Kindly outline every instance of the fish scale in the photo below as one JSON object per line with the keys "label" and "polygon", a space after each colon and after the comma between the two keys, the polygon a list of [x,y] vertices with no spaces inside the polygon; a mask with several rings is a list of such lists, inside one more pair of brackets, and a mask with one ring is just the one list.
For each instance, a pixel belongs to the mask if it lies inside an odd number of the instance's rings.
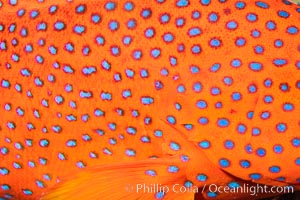
{"label": "fish scale", "polygon": [[[131,193],[121,190],[112,193],[106,184],[121,187],[143,181],[148,184],[158,183],[169,186],[175,183],[201,188],[211,183],[222,185],[262,184],[279,186],[299,183],[299,138],[297,134],[299,127],[299,57],[299,31],[298,8],[287,1],[209,1],[179,0],[175,1],[163,0],[139,2],[135,1],[32,1],[11,0],[1,4],[0,30],[1,72],[0,81],[1,109],[0,170],[2,191],[0,193],[2,198],[31,199],[64,199],[77,198],[98,199],[103,196],[107,199],[165,198],[170,199],[178,198],[193,199],[194,193],[177,194],[173,193]],[[235,195],[210,192],[206,189],[202,195],[206,198],[230,199]],[[249,194],[238,194],[241,200]]]}

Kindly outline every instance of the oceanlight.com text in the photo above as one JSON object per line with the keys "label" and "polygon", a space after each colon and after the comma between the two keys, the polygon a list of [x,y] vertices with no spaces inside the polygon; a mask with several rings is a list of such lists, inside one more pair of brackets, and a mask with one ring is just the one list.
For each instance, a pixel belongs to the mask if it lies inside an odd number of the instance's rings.
{"label": "oceanlight.com text", "polygon": [[212,193],[223,194],[221,193],[230,194],[228,193],[237,194],[248,194],[251,196],[256,196],[259,194],[279,194],[294,193],[294,186],[270,186],[257,184],[255,185],[250,185],[246,183],[241,185],[238,184],[232,185],[223,186],[215,184],[204,184],[203,187],[199,187],[191,185],[190,186],[186,186],[179,184],[168,185],[156,184],[145,184],[141,183],[139,184],[130,184],[125,186],[126,192],[145,193],[159,193],[157,192],[167,193],[171,192],[178,193]]}

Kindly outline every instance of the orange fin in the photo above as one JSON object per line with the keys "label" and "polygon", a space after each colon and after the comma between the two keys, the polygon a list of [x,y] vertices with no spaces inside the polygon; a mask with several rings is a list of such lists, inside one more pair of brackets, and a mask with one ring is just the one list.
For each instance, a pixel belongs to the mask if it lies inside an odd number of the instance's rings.
{"label": "orange fin", "polygon": [[[186,164],[182,162],[178,156],[166,158],[150,159],[143,161],[139,161],[128,163],[114,165],[98,166],[89,168],[80,173],[72,175],[63,180],[41,197],[42,200],[74,200],[91,199],[95,200],[99,199],[103,200],[126,199],[155,199],[155,195],[164,195],[164,199],[194,199],[194,194],[192,191],[175,193],[172,188],[176,183],[178,188],[184,183],[186,179],[185,173]],[[161,190],[165,190],[167,192],[156,194]]]}

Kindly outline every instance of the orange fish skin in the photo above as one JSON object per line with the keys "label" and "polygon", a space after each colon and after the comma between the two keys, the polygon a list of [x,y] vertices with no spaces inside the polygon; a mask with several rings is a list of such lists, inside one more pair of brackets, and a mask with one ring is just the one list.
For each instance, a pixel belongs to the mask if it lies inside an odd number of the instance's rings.
{"label": "orange fish skin", "polygon": [[[279,186],[292,184],[299,189],[300,173],[299,123],[300,109],[300,66],[300,23],[296,5],[289,5],[281,1],[187,1],[155,0],[149,1],[48,1],[13,1],[0,2],[0,187],[0,197],[8,199],[37,199],[44,195],[46,199],[52,195],[76,195],[80,173],[86,173],[96,177],[83,183],[87,186],[92,182],[102,188],[94,192],[95,200],[101,196],[111,199],[118,197],[135,199],[143,194],[127,194],[125,190],[109,196],[111,192],[103,189],[106,183],[122,186],[128,182],[134,184],[134,180],[160,181],[167,185],[177,182],[184,185],[188,180],[201,189],[204,184],[255,183]],[[149,165],[155,169],[159,175],[151,179],[143,173]],[[214,194],[220,199],[231,199],[232,195],[204,193],[204,199]],[[174,175],[165,169],[173,164],[180,168],[180,172]],[[193,194],[181,194],[183,199],[193,199]],[[172,193],[166,195],[165,199],[180,198]],[[181,162],[183,154],[190,158],[187,163]],[[91,195],[88,186],[81,193]],[[203,175],[208,180],[199,181],[199,174]],[[153,199],[155,194],[147,194],[145,198]],[[62,191],[70,183],[76,186]],[[109,178],[123,176],[123,180]],[[239,194],[240,199],[246,198],[244,194]],[[149,159],[157,156],[157,162]],[[117,172],[121,165],[125,168]]]}

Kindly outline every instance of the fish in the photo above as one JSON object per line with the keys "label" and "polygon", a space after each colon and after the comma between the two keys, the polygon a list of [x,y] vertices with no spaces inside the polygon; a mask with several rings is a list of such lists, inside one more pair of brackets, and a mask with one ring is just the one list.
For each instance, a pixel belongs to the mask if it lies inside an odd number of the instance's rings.
{"label": "fish", "polygon": [[[276,187],[293,191],[300,190],[300,29],[300,7],[288,1],[270,0],[245,1],[241,0],[99,0],[51,0],[9,0],[0,2],[0,198],[4,199],[30,200],[120,199],[255,199],[283,194],[282,190],[252,193],[232,191],[240,187]],[[232,192],[223,192],[224,186]]]}

